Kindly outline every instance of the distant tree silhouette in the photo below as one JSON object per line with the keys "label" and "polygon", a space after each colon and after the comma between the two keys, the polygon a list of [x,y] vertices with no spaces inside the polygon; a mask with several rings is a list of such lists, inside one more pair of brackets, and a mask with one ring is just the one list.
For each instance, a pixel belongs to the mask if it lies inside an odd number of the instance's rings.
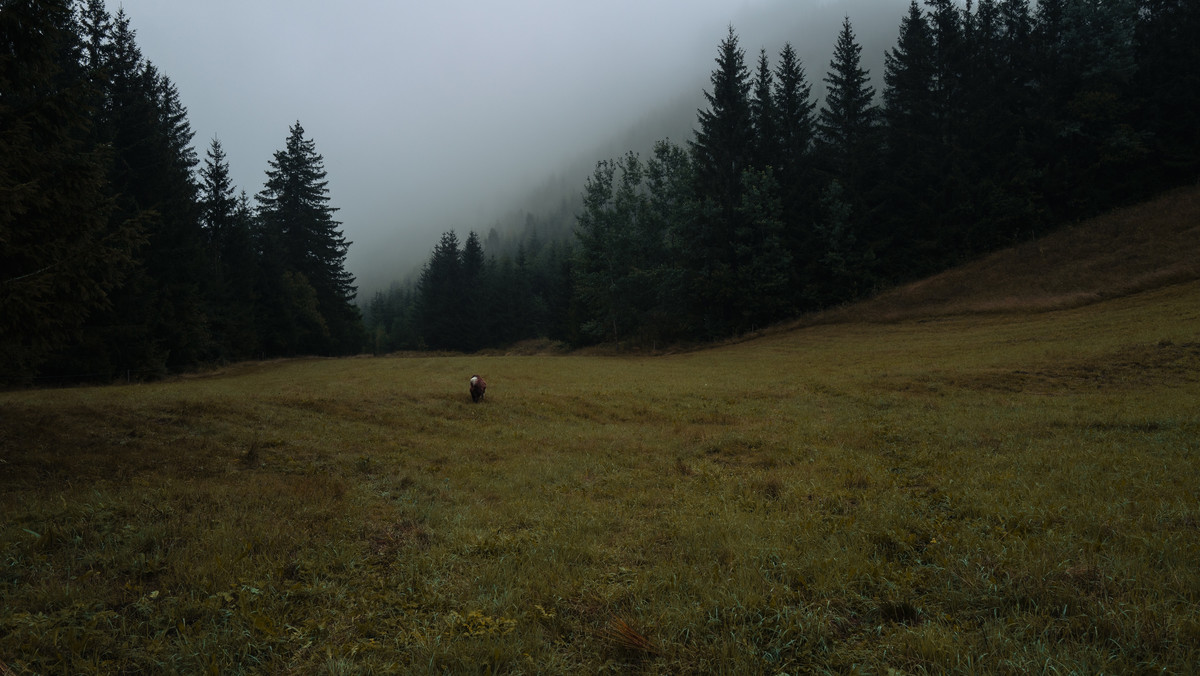
{"label": "distant tree silhouette", "polygon": [[456,234],[451,230],[442,235],[429,260],[422,271],[417,287],[421,332],[425,344],[433,348],[460,348],[461,336],[466,327],[462,304],[462,265],[459,242]]}
{"label": "distant tree silhouette", "polygon": [[627,339],[639,320],[639,312],[644,306],[644,298],[650,290],[641,285],[638,274],[640,260],[639,235],[644,209],[641,185],[644,174],[642,164],[637,155],[630,153],[620,160],[599,162],[593,174],[586,180],[583,210],[578,219],[577,235],[579,241],[578,260],[575,267],[575,286],[586,312],[582,327],[584,333],[598,339],[616,342]]}

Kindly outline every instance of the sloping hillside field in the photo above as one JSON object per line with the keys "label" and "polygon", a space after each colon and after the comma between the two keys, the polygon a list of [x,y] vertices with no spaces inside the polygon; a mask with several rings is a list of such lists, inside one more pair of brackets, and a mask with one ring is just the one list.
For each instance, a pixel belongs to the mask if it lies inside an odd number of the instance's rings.
{"label": "sloping hillside field", "polygon": [[[1193,671],[1200,660],[1200,284],[1194,280],[1056,312],[960,316],[889,324],[831,323],[710,350],[663,357],[530,356],[361,358],[264,363],[160,384],[5,393],[0,395],[0,670],[3,674],[143,671],[305,673],[416,672],[595,673],[766,673],[851,672],[1148,673]],[[471,404],[466,381],[476,371],[490,383],[484,403]]]}

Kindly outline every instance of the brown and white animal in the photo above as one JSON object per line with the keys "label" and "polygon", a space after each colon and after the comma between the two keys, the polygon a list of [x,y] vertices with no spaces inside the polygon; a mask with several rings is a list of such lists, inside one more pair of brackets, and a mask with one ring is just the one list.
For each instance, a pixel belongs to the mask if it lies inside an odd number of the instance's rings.
{"label": "brown and white animal", "polygon": [[479,375],[473,375],[469,380],[470,385],[469,389],[473,402],[478,403],[484,396],[487,386],[485,381]]}

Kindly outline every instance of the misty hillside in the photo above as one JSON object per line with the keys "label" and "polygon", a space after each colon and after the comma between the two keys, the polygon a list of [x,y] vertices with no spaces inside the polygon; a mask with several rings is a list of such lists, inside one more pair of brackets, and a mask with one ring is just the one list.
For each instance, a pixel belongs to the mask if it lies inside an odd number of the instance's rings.
{"label": "misty hillside", "polygon": [[[600,343],[637,348],[726,340],[861,300],[880,291],[924,278],[1195,180],[1200,161],[1195,102],[1200,14],[1193,5],[1171,3],[1142,13],[1127,5],[932,0],[912,4],[897,18],[835,4],[832,27],[810,16],[798,27],[777,6],[726,30],[704,82],[647,116],[627,134],[557,176],[486,231],[446,232],[413,282],[372,298],[362,307],[371,346],[376,351],[429,348],[474,351],[541,337],[578,346]],[[1034,306],[1058,306],[1093,292],[1047,289]],[[1004,296],[988,299],[989,306],[1008,307],[1021,301]]]}
{"label": "misty hillside", "polygon": [[[665,139],[684,144],[693,138],[699,109],[706,107],[704,92],[712,89],[709,77],[718,34],[714,36],[712,53],[697,61],[693,79],[678,83],[676,90],[664,92],[661,98],[629,111],[630,124],[622,133],[580,150],[575,158],[557,167],[547,167],[548,174],[542,183],[514,198],[511,204],[503,206],[495,219],[482,227],[468,226],[483,235],[495,230],[500,248],[488,251],[492,254],[513,253],[521,241],[535,232],[542,241],[572,238],[576,218],[581,208],[584,183],[599,161],[617,158],[629,152],[648,155],[656,142]],[[824,77],[829,68],[837,31],[844,17],[850,17],[863,48],[863,63],[877,92],[883,92],[884,53],[896,44],[896,28],[908,3],[900,0],[845,0],[812,7],[806,3],[778,2],[769,7],[742,11],[731,20],[749,56],[756,57],[761,48],[773,59],[786,42],[796,50],[818,100],[824,96]]]}

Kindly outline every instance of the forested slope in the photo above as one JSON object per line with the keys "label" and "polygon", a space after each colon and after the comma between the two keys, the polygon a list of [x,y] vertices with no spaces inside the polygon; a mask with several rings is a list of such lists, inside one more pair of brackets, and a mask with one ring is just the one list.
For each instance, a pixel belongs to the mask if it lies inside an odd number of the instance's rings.
{"label": "forested slope", "polygon": [[949,0],[914,1],[898,22],[896,44],[885,53],[882,82],[872,78],[849,15],[834,37],[829,63],[803,63],[789,43],[774,57],[763,49],[748,54],[732,26],[720,46],[691,139],[658,142],[652,152],[601,160],[583,186],[573,243],[531,241],[514,256],[475,246],[459,248],[455,232],[446,233],[416,283],[373,298],[364,310],[375,351],[409,348],[476,349],[545,336],[579,345],[603,343],[634,348],[729,340],[784,321],[850,303],[1058,230],[1079,221],[1195,181],[1200,155],[1197,131],[1200,13],[1194,3],[1159,1],[1088,3],[983,0],[963,7]]}

